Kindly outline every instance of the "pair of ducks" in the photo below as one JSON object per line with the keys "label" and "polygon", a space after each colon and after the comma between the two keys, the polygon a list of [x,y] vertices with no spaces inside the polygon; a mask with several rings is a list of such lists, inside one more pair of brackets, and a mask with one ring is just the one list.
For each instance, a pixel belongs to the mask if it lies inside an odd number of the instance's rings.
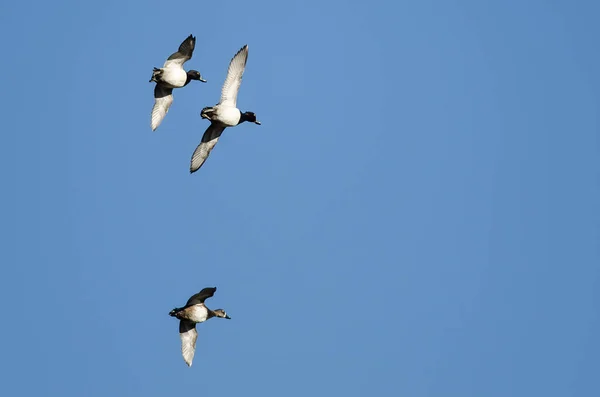
{"label": "pair of ducks", "polygon": [[[203,135],[201,142],[192,155],[190,167],[190,173],[196,172],[205,162],[226,127],[233,127],[245,121],[261,124],[256,118],[255,112],[241,112],[237,107],[237,97],[248,56],[248,46],[244,45],[230,61],[226,78],[222,88],[220,101],[216,106],[202,108],[201,117],[212,122]],[[190,34],[181,44],[178,51],[169,56],[162,68],[154,68],[150,82],[156,82],[154,93],[155,102],[152,110],[151,121],[152,131],[156,130],[166,115],[173,101],[172,92],[174,88],[181,88],[189,84],[191,80],[206,81],[197,70],[184,71],[183,64],[191,59],[195,46],[196,38]]]}

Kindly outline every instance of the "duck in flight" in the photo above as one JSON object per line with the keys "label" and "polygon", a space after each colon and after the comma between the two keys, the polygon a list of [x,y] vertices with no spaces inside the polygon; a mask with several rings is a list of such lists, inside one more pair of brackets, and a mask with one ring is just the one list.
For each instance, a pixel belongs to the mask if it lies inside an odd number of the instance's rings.
{"label": "duck in flight", "polygon": [[255,113],[247,111],[242,113],[237,107],[237,97],[245,67],[248,55],[248,46],[244,45],[235,55],[230,62],[226,79],[223,85],[221,95],[220,101],[216,106],[203,108],[201,112],[201,117],[210,120],[211,123],[203,135],[201,142],[197,147],[192,156],[190,168],[190,173],[196,172],[205,162],[226,127],[233,127],[238,125],[245,121],[252,122],[258,125],[262,124],[256,118]]}
{"label": "duck in flight", "polygon": [[191,367],[195,352],[197,336],[196,324],[203,322],[213,317],[218,317],[227,319],[231,319],[223,309],[212,310],[206,307],[204,303],[206,299],[213,296],[217,288],[215,287],[208,287],[203,289],[198,293],[190,297],[185,306],[180,308],[176,308],[170,311],[169,315],[180,320],[179,331],[182,345],[181,349],[183,358],[187,365]]}
{"label": "duck in flight", "polygon": [[173,97],[172,92],[174,88],[181,88],[185,86],[192,80],[198,80],[205,83],[206,81],[197,70],[190,70],[186,72],[183,68],[184,63],[192,58],[196,40],[195,36],[189,35],[181,44],[178,51],[169,56],[162,68],[154,68],[150,82],[156,82],[154,93],[155,100],[151,116],[151,127],[153,131],[157,129],[166,115],[173,101]]}

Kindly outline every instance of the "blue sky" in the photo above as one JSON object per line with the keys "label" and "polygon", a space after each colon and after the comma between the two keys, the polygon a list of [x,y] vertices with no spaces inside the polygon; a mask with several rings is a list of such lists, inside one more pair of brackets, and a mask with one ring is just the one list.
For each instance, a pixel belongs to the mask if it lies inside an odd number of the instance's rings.
{"label": "blue sky", "polygon": [[[163,2],[9,2],[0,7],[3,61],[2,130],[2,242],[0,276],[2,396],[162,396],[189,393],[216,396],[533,396],[600,396],[600,317],[600,171],[598,2],[523,1],[315,2],[232,2],[189,2],[185,10]],[[237,106],[256,113],[263,126],[246,124],[227,130],[201,171],[189,175],[189,158],[209,123],[198,116],[202,107],[217,104],[229,59],[245,44],[249,44],[249,58]],[[148,82],[153,66],[160,66],[190,32],[197,36],[196,51],[186,66],[199,70],[208,81],[177,90],[172,108],[157,132],[149,129],[153,85]],[[177,321],[166,314],[206,285],[219,287],[209,307],[227,309],[232,321],[215,319],[198,326],[199,340],[193,367],[187,368],[181,357]]]}

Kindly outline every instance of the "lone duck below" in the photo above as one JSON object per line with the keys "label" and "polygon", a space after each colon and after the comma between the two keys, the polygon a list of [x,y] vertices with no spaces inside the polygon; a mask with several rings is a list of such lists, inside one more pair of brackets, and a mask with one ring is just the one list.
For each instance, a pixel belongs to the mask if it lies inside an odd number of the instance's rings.
{"label": "lone duck below", "polygon": [[198,293],[189,298],[185,306],[180,308],[176,308],[170,311],[169,315],[180,320],[179,330],[182,346],[182,355],[187,365],[191,367],[195,352],[197,336],[196,323],[201,323],[213,317],[217,317],[231,319],[223,309],[211,310],[205,306],[204,301],[213,296],[217,288],[215,287],[208,287],[203,289]]}

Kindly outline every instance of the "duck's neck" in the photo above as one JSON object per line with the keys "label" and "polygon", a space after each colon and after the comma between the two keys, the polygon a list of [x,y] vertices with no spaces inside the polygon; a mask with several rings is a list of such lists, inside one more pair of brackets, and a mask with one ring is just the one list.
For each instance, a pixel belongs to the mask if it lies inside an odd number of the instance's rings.
{"label": "duck's neck", "polygon": [[248,115],[247,114],[240,111],[241,116],[240,117],[240,121],[237,123],[240,124],[246,121],[249,121]]}
{"label": "duck's neck", "polygon": [[192,75],[191,77],[190,72],[187,72],[186,82],[185,82],[184,86],[186,86],[192,79]]}

